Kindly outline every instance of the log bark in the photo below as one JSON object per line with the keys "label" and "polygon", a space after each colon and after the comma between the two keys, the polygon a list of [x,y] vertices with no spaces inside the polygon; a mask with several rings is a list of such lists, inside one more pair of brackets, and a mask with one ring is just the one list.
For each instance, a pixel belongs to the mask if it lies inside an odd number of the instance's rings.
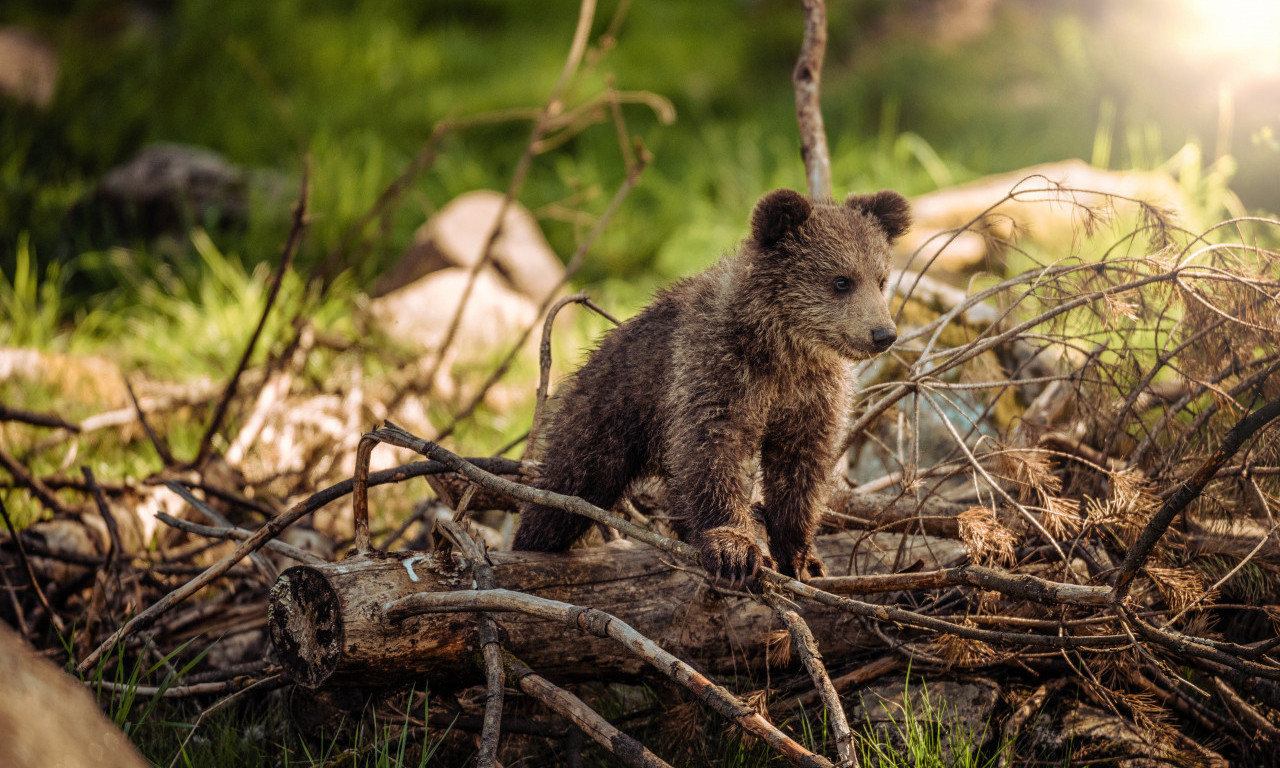
{"label": "log bark", "polygon": [[[392,685],[420,679],[451,685],[483,683],[483,666],[478,660],[475,617],[472,613],[422,614],[394,624],[383,619],[383,605],[416,592],[475,589],[470,563],[455,556],[414,552],[376,553],[335,563],[298,566],[283,572],[272,591],[268,624],[280,663],[292,679],[308,687]],[[766,662],[765,637],[782,626],[771,609],[751,598],[714,588],[700,570],[680,567],[657,549],[624,541],[561,553],[491,552],[494,586],[577,605],[596,606],[615,615],[663,647],[711,673],[756,669]],[[548,678],[562,680],[640,676],[647,666],[613,641],[569,630],[561,623],[514,613],[497,613],[505,648]],[[847,532],[820,537],[818,549],[833,576],[886,573],[922,560],[927,568],[957,564],[965,557],[960,543],[927,537]],[[845,654],[869,645],[853,625],[849,614],[814,605],[798,606],[824,654]]]}

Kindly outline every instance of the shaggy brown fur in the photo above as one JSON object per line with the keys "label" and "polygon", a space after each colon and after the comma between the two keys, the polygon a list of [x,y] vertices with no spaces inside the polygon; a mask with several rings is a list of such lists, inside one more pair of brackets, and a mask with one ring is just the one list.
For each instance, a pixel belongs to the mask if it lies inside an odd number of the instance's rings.
{"label": "shaggy brown fur", "polygon": [[[897,338],[884,294],[891,244],[909,225],[908,203],[894,191],[847,198],[845,205],[814,201],[785,188],[764,196],[753,211],[750,236],[735,255],[663,292],[641,313],[607,335],[564,392],[548,429],[538,486],[611,508],[635,478],[658,473],[668,482],[673,513],[681,516],[680,535],[700,550],[704,567],[722,577],[742,581],[764,564],[801,578],[825,572],[810,547],[839,450],[850,394],[850,362],[870,358],[888,349]],[[589,528],[590,520],[540,505],[524,505],[515,549],[553,551],[567,548]],[[759,512],[768,534],[770,553],[761,552],[752,533],[750,497],[755,459],[762,468],[764,502]]]}

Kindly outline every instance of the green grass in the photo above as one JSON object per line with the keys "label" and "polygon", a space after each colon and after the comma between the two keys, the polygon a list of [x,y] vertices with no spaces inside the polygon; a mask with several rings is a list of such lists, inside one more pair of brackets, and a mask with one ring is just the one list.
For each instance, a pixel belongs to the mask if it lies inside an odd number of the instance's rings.
{"label": "green grass", "polygon": [[[295,730],[282,709],[247,700],[216,708],[207,697],[192,699],[165,698],[165,692],[178,686],[203,660],[211,646],[196,654],[188,651],[194,639],[163,655],[150,666],[118,646],[84,681],[97,697],[104,712],[153,765],[192,768],[233,765],[251,768],[274,766],[344,766],[350,768],[422,768],[429,766],[451,728],[423,733],[415,728],[410,708],[417,697],[412,689],[405,694],[403,718],[380,719],[375,711],[332,733],[307,737]],[[430,697],[423,695],[420,723],[427,720]],[[71,641],[68,637],[63,643],[70,653]]]}
{"label": "green grass", "polygon": [[996,764],[1001,753],[1009,748],[1009,744],[996,744],[994,752],[983,748],[994,736],[990,722],[980,733],[962,725],[951,729],[944,725],[953,716],[946,701],[935,701],[930,695],[926,685],[922,680],[918,696],[913,696],[909,683],[904,683],[902,698],[905,707],[895,712],[882,702],[881,706],[889,722],[888,728],[876,728],[871,725],[870,716],[857,743],[860,761],[864,768],[990,768]]}
{"label": "green grass", "polygon": [[[187,0],[155,10],[106,0],[14,0],[0,12],[0,23],[21,23],[49,37],[63,56],[59,92],[47,113],[17,107],[0,112],[0,209],[0,268],[9,269],[24,231],[37,252],[65,263],[106,246],[64,229],[64,214],[103,172],[150,141],[181,141],[211,147],[243,167],[276,169],[296,179],[304,155],[312,158],[314,223],[300,262],[305,269],[329,252],[443,118],[540,103],[557,75],[572,32],[577,3],[434,3],[430,11],[386,0],[250,3],[231,8],[213,0]],[[1048,159],[1095,156],[1122,167],[1160,163],[1184,143],[1189,123],[1127,108],[1123,99],[1150,86],[1151,80],[1109,80],[1119,96],[1103,91],[1098,72],[1108,55],[1090,21],[1059,8],[1040,15],[1003,11],[989,38],[948,50],[875,33],[889,3],[833,4],[824,99],[838,193],[892,185],[910,194],[982,172],[1005,170]],[[625,106],[628,125],[655,153],[655,162],[583,273],[586,280],[658,270],[665,278],[683,273],[733,241],[712,236],[739,232],[754,197],[771,185],[801,183],[789,75],[801,26],[797,10],[787,3],[673,3],[631,5],[615,46],[575,89],[571,103],[597,93],[610,73],[622,89],[653,91],[672,99],[678,121],[665,127],[646,106]],[[422,217],[456,194],[475,187],[504,188],[528,133],[528,123],[517,122],[464,132],[448,139],[439,165],[414,185],[368,256],[352,267],[363,285],[401,253]],[[587,213],[598,213],[623,173],[613,128],[601,124],[537,160],[521,198],[532,208],[584,194]],[[278,205],[257,211],[247,230],[217,244],[251,264],[274,256],[288,224]],[[580,233],[574,225],[548,217],[543,223],[558,253],[568,254]],[[194,252],[186,245],[173,255],[137,252],[136,259],[178,263]],[[596,35],[608,26],[617,4],[605,2],[597,13]],[[104,275],[84,278],[93,291],[108,284]],[[1095,151],[1104,134],[1105,158]]]}

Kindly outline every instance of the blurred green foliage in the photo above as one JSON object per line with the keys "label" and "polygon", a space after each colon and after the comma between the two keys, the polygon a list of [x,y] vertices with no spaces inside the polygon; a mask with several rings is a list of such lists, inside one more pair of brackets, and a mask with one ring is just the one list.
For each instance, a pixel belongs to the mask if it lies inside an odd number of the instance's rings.
{"label": "blurred green foliage", "polygon": [[[8,313],[7,342],[48,344],[58,322],[100,339],[119,329],[114,317],[150,305],[163,322],[177,322],[157,294],[201,300],[202,281],[221,280],[206,256],[211,248],[245,268],[277,259],[304,156],[312,161],[312,222],[297,265],[307,277],[420,149],[438,120],[502,109],[538,107],[552,88],[569,44],[579,3],[569,0],[523,3],[506,0],[282,0],[233,4],[214,0],[6,0],[0,22],[29,28],[54,44],[62,62],[55,102],[45,111],[6,102],[0,107],[0,283],[28,314]],[[969,39],[951,40],[922,28],[930,4],[850,0],[829,3],[830,40],[822,94],[838,194],[887,186],[911,193],[1033,163],[1078,156],[1115,167],[1156,167],[1189,141],[1213,144],[1220,76],[1204,67],[1195,78],[1169,54],[1176,4],[1043,1],[1007,0],[997,5],[989,26]],[[622,280],[628,306],[641,302],[653,284],[695,271],[734,246],[755,198],[770,186],[803,184],[790,77],[802,29],[801,11],[787,0],[630,2],[616,20],[619,0],[609,0],[597,10],[592,40],[616,23],[617,40],[572,88],[570,106],[599,93],[612,77],[618,89],[654,92],[672,100],[678,120],[665,126],[646,105],[625,105],[627,126],[653,153],[655,160],[587,260],[581,281]],[[149,243],[101,241],[66,216],[108,170],[151,142],[185,142],[217,150],[238,166],[285,174],[273,195],[262,196],[245,229]],[[449,134],[437,164],[411,186],[365,253],[347,262],[353,286],[364,286],[399,257],[429,213],[462,191],[482,187],[504,190],[527,139],[530,123],[521,119]],[[625,172],[615,130],[606,121],[537,158],[520,198],[537,213],[555,250],[567,259],[588,227],[565,211],[599,215]],[[1277,154],[1265,143],[1237,139],[1229,148]],[[1266,172],[1255,162],[1244,174]]]}

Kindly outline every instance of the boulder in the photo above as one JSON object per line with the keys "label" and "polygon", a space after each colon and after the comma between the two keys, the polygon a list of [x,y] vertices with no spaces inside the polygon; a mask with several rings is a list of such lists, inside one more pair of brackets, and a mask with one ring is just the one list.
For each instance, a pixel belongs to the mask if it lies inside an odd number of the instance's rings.
{"label": "boulder", "polygon": [[[379,279],[375,287],[375,296],[388,294],[430,273],[451,267],[470,268],[481,258],[503,203],[504,195],[488,190],[478,190],[460,195],[442,208],[417,231],[412,245],[398,264]],[[532,215],[518,202],[512,201],[504,217],[502,229],[493,247],[492,263],[496,273],[507,286],[539,303],[555,290],[564,274],[564,267],[550,247]]]}
{"label": "boulder", "polygon": [[[369,316],[388,334],[399,340],[413,344],[425,350],[433,350],[440,346],[456,311],[469,277],[469,270],[460,266],[434,272],[392,292],[370,301]],[[490,350],[499,345],[510,343],[523,328],[534,323],[537,315],[536,306],[528,297],[512,289],[495,271],[485,269],[479,273],[464,311],[452,349],[464,351]]]}
{"label": "boulder", "polygon": [[[1073,233],[1081,231],[1082,217],[1076,202],[1099,210],[1123,214],[1136,212],[1138,205],[1119,198],[1142,200],[1180,216],[1187,208],[1187,201],[1177,182],[1168,173],[1098,169],[1078,159],[1031,166],[1017,171],[984,177],[973,182],[928,193],[912,199],[913,228],[896,243],[896,266],[921,270],[936,253],[937,257],[929,272],[937,276],[965,273],[982,266],[991,253],[983,233],[1005,240],[1024,235],[1044,243],[1056,238],[1073,243]],[[1017,188],[1019,198],[1005,202],[984,217],[983,212]],[[975,222],[970,231],[964,232],[948,245],[948,231]],[[1059,183],[1065,188],[1060,192],[1052,188]]]}
{"label": "boulder", "polygon": [[7,96],[19,102],[30,104],[41,109],[46,108],[52,103],[56,90],[59,67],[58,55],[49,44],[39,37],[23,29],[15,27],[0,27],[0,95]]}

